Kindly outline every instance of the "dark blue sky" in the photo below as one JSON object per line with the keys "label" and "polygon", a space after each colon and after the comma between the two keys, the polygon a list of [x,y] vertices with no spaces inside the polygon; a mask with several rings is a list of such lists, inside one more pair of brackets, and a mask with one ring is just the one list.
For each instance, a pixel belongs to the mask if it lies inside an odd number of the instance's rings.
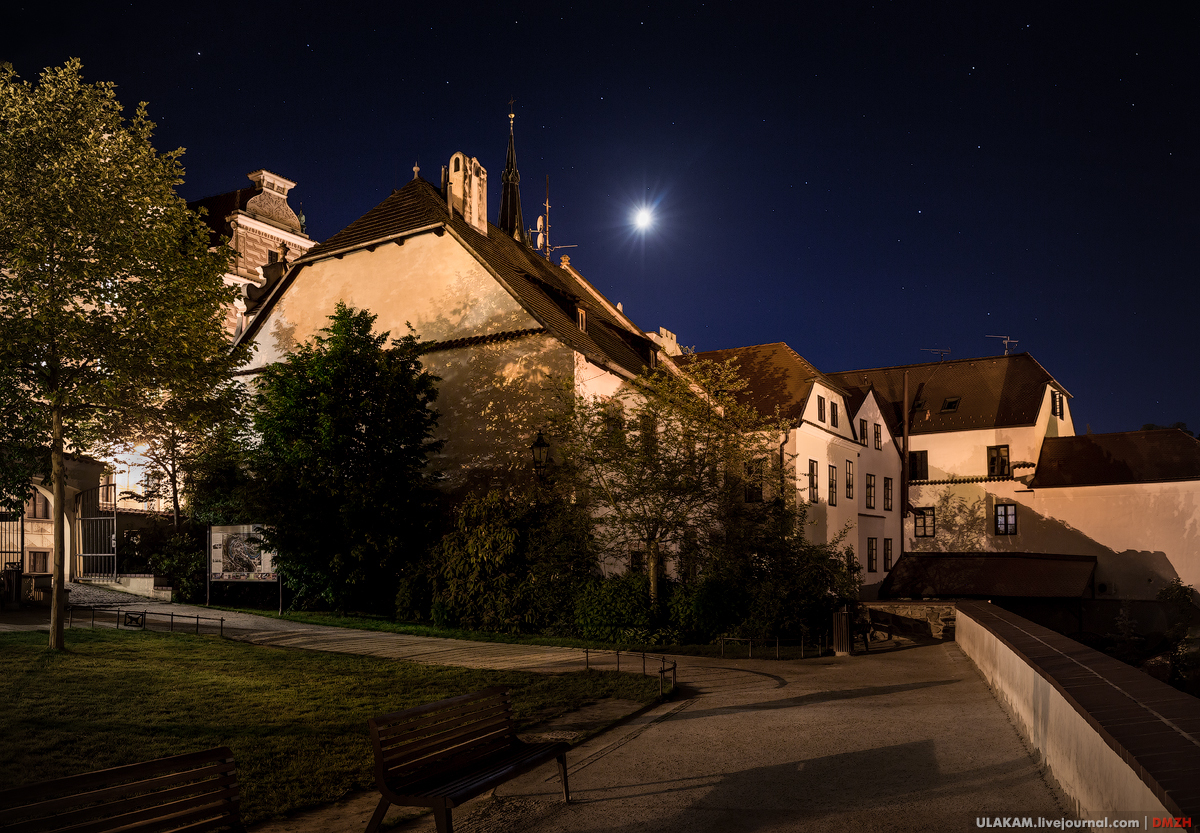
{"label": "dark blue sky", "polygon": [[[550,175],[554,244],[569,244],[573,263],[647,330],[666,326],[700,351],[784,340],[820,368],[831,371],[933,360],[922,348],[951,348],[951,358],[992,355],[1004,348],[987,334],[1011,335],[1070,390],[1078,431],[1131,431],[1146,422],[1200,424],[1196,339],[1198,255],[1200,25],[1195,4],[827,3],[774,11],[755,3],[356,4],[287,3],[95,5],[63,21],[57,5],[21,3],[7,14],[0,52],[26,78],[76,55],[89,80],[114,80],[125,105],[148,100],[162,150],[184,145],[188,199],[243,187],[248,171],[264,167],[298,181],[292,204],[302,203],[313,237],[327,239],[410,178],[414,160],[432,182],[456,149],[478,157],[490,175],[489,212],[495,219],[506,146],[508,99],[515,96],[517,149],[526,225],[534,223]],[[656,206],[657,224],[646,234],[633,232],[629,215],[644,201]]]}

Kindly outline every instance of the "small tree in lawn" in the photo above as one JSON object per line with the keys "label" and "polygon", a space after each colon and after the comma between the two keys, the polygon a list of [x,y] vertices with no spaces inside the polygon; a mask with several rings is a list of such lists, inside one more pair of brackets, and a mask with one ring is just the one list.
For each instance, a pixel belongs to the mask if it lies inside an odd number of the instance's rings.
{"label": "small tree in lawn", "polygon": [[327,327],[280,363],[268,367],[258,378],[254,423],[260,441],[251,454],[251,468],[260,485],[259,506],[266,546],[275,552],[285,580],[303,598],[326,600],[343,613],[352,602],[392,614],[398,584],[406,569],[419,561],[426,548],[430,476],[426,468],[428,456],[443,445],[432,438],[438,414],[431,407],[436,397],[436,378],[421,368],[417,338],[411,334],[388,342],[390,333],[373,333],[375,316],[339,303]]}
{"label": "small tree in lawn", "polygon": [[182,181],[181,149],[160,155],[151,144],[153,126],[142,103],[127,119],[109,83],[84,84],[78,60],[44,71],[37,86],[19,80],[11,66],[0,67],[0,277],[0,362],[18,395],[20,414],[31,419],[49,444],[54,510],[54,579],[50,648],[63,648],[65,453],[68,448],[86,452],[121,429],[123,411],[166,387],[187,395],[195,378],[209,378],[211,362],[226,366],[232,360],[223,327],[224,308],[233,293],[222,281],[227,265],[226,251],[209,251],[209,232],[175,192]]}
{"label": "small tree in lawn", "polygon": [[229,379],[228,372],[233,368],[218,368],[218,362],[212,362],[210,370],[221,370],[205,385],[195,385],[193,390],[185,393],[164,389],[153,393],[126,416],[126,449],[144,458],[147,481],[142,493],[134,496],[140,499],[165,499],[170,504],[174,531],[179,534],[181,525],[181,506],[187,494],[195,491],[192,481],[213,447],[239,420],[246,396],[244,386]]}

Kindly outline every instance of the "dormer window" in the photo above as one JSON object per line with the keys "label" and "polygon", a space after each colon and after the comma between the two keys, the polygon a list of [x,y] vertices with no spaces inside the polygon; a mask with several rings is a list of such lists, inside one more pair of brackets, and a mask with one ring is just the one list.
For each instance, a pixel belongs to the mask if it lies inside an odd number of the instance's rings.
{"label": "dormer window", "polygon": [[1055,391],[1051,391],[1051,410],[1053,416],[1061,418],[1065,417],[1065,405],[1064,396],[1061,392]]}
{"label": "dormer window", "polygon": [[953,413],[957,411],[961,400],[961,397],[949,397],[944,400],[941,410],[941,413]]}
{"label": "dormer window", "polygon": [[576,306],[577,320],[577,325],[580,331],[586,332],[586,326],[587,322],[586,317],[586,309],[581,306]]}

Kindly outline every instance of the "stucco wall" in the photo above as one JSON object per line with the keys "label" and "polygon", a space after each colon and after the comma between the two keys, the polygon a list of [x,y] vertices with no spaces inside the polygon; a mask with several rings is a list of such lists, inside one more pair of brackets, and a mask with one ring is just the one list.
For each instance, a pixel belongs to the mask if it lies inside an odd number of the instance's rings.
{"label": "stucco wall", "polygon": [[407,335],[409,323],[423,341],[439,341],[539,327],[537,323],[487,271],[452,236],[429,233],[407,238],[403,245],[385,244],[372,251],[360,250],[338,258],[329,258],[306,266],[268,314],[254,338],[254,357],[248,367],[261,367],[277,361],[325,326],[338,301],[377,315],[376,330],[389,331],[396,337]]}
{"label": "stucco wall", "polygon": [[1076,809],[1083,818],[1163,816],[1171,815],[1140,777],[1108,744],[1086,719],[1069,703],[1058,689],[960,606],[956,621],[956,641],[980,671],[1031,746],[1036,749],[1061,787],[1076,803]]}
{"label": "stucco wall", "polygon": [[509,482],[529,476],[532,458],[530,448],[538,432],[546,427],[546,413],[557,405],[553,385],[573,379],[575,353],[547,334],[540,334],[513,340],[433,352],[422,357],[425,367],[440,378],[435,406],[439,416],[437,435],[447,441],[442,453],[431,464],[443,474],[445,487],[452,491]]}

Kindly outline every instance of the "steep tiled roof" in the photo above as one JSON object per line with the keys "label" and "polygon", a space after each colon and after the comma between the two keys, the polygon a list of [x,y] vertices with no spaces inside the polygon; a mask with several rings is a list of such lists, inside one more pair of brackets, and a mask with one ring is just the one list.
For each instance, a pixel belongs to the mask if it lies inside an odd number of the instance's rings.
{"label": "steep tiled roof", "polygon": [[[829,379],[783,342],[769,344],[711,351],[695,354],[695,358],[718,362],[735,361],[740,374],[748,384],[738,397],[741,402],[752,407],[760,414],[766,416],[774,414],[777,407],[781,416],[797,421],[802,417],[805,403],[816,379],[836,390],[841,390],[841,386]],[[677,360],[687,364],[688,356]]]}
{"label": "steep tiled roof", "polygon": [[880,598],[967,597],[1015,597],[1078,598],[1092,595],[1091,585],[1096,563],[1094,556],[1017,553],[907,553],[898,560],[880,587]]}
{"label": "steep tiled roof", "polygon": [[[636,375],[645,367],[655,346],[643,333],[610,313],[569,271],[554,265],[491,223],[485,237],[456,213],[451,218],[439,189],[419,177],[393,193],[374,208],[298,260],[297,266],[405,236],[420,229],[447,227],[505,285],[520,305],[560,342],[601,363]],[[586,331],[581,331],[577,324],[576,305],[586,308]],[[252,334],[267,310],[256,316],[246,335]],[[276,297],[298,276],[295,268]]]}
{"label": "steep tiled roof", "polygon": [[893,436],[901,432],[904,373],[908,370],[910,397],[914,404],[910,428],[912,434],[1030,425],[1036,421],[1047,384],[1064,393],[1065,389],[1028,353],[1017,355],[958,360],[833,373],[827,375],[854,396],[863,396],[873,387]]}
{"label": "steep tiled roof", "polygon": [[1043,442],[1035,476],[1030,484],[1032,488],[1200,480],[1200,442],[1178,429],[1167,429],[1049,438]]}

